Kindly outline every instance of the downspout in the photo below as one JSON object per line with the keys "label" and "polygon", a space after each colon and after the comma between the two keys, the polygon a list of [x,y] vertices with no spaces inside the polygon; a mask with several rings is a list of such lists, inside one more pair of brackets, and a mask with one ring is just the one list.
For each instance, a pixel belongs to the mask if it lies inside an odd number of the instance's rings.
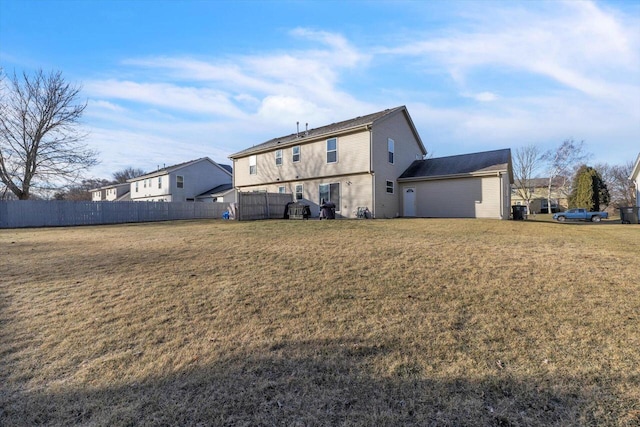
{"label": "downspout", "polygon": [[370,145],[369,150],[370,156],[369,154],[369,159],[370,163],[369,172],[372,178],[372,201],[373,205],[371,211],[371,217],[376,219],[376,206],[375,202],[376,198],[376,185],[375,174],[373,170],[373,147],[372,128],[371,124],[364,127],[369,131],[369,143]]}

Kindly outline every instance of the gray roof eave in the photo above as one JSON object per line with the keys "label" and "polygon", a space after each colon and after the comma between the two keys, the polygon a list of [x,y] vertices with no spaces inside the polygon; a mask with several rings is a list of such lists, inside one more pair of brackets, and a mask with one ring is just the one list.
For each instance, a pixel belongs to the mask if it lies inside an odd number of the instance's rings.
{"label": "gray roof eave", "polygon": [[405,178],[398,178],[397,181],[402,182],[428,181],[435,180],[453,179],[474,177],[497,176],[502,174],[509,173],[508,168],[504,168],[486,171],[480,171],[467,173],[457,174],[451,174],[428,176],[421,176]]}

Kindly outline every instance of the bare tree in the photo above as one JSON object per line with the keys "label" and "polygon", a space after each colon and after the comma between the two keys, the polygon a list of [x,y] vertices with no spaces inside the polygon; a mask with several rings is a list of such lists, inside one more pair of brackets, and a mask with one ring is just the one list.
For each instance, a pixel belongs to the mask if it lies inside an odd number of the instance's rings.
{"label": "bare tree", "polygon": [[141,169],[137,168],[129,167],[124,168],[124,169],[114,172],[112,175],[116,183],[124,183],[128,180],[145,174],[146,172]]}
{"label": "bare tree", "polygon": [[536,171],[539,170],[543,163],[542,153],[537,145],[527,145],[516,149],[513,161],[514,183],[515,190],[519,197],[523,199],[527,208],[527,212],[530,212],[530,206],[533,195],[533,189],[531,184],[532,180],[535,176]]}
{"label": "bare tree", "polygon": [[87,105],[86,103],[75,103],[81,89],[66,82],[59,71],[46,74],[41,69],[30,77],[26,72],[20,77],[15,74],[5,82],[1,82],[0,113],[0,181],[19,199],[24,200],[29,199],[32,190],[37,188],[49,190],[66,182],[72,182],[78,179],[81,172],[97,163],[96,153],[85,146],[81,141],[87,136],[79,130],[80,119]]}
{"label": "bare tree", "polygon": [[600,173],[609,190],[611,205],[615,207],[631,206],[635,206],[635,193],[632,181],[629,180],[634,164],[632,160],[628,162],[620,165],[610,165],[606,163],[597,164],[595,167]]}
{"label": "bare tree", "polygon": [[552,205],[551,196],[554,191],[567,197],[570,193],[571,179],[578,167],[589,158],[589,154],[584,152],[584,141],[577,143],[572,139],[564,140],[555,150],[548,150],[541,158],[546,162],[548,175],[547,196],[547,205],[550,211]]}

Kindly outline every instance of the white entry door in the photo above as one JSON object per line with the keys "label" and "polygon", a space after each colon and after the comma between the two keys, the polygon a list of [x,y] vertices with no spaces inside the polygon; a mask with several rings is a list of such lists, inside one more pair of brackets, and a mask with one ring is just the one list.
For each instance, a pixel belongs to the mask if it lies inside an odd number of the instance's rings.
{"label": "white entry door", "polygon": [[403,216],[408,217],[416,217],[416,211],[415,213],[416,208],[415,204],[416,200],[415,194],[416,194],[414,186],[409,188],[404,188],[403,207]]}

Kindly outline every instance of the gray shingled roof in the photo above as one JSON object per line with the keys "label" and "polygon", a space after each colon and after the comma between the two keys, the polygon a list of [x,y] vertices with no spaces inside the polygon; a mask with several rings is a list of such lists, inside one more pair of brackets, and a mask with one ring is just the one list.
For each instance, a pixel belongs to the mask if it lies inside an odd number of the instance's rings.
{"label": "gray shingled roof", "polygon": [[509,165],[511,161],[511,153],[510,149],[503,149],[498,150],[445,157],[414,161],[402,175],[398,179],[432,178],[479,173],[483,172],[502,171],[509,170]]}
{"label": "gray shingled roof", "polygon": [[319,137],[323,135],[329,135],[344,130],[373,123],[375,121],[380,119],[385,116],[406,108],[404,105],[396,108],[389,109],[343,121],[324,126],[306,131],[302,131],[298,134],[295,133],[273,139],[236,153],[229,156],[231,159],[245,156],[249,154],[255,153],[270,149],[274,147],[294,143],[298,141],[302,142],[307,139]]}
{"label": "gray shingled roof", "polygon": [[230,183],[226,183],[228,184],[222,184],[215,187],[211,189],[196,196],[197,197],[204,197],[208,196],[225,192],[232,189],[233,185]]}
{"label": "gray shingled roof", "polygon": [[208,160],[231,174],[232,172],[231,167],[227,165],[221,165],[215,162],[208,157],[204,157],[169,166],[166,166],[155,171],[127,180],[127,182],[132,182],[167,174],[191,164],[204,160]]}

